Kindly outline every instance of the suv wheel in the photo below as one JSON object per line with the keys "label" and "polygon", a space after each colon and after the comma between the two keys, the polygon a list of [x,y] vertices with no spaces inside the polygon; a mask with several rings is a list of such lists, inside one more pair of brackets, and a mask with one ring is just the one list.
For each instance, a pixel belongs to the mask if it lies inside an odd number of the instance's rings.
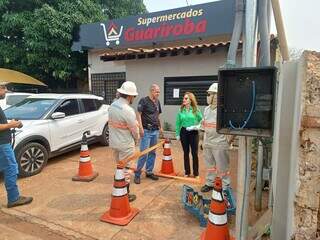
{"label": "suv wheel", "polygon": [[23,177],[26,177],[38,174],[44,168],[47,163],[48,157],[48,153],[46,148],[42,145],[38,143],[33,142],[25,144],[22,148],[17,151],[17,160],[19,168],[19,175]]}
{"label": "suv wheel", "polygon": [[104,146],[108,146],[109,144],[109,131],[108,124],[106,124],[104,128],[101,136],[100,137],[100,143]]}

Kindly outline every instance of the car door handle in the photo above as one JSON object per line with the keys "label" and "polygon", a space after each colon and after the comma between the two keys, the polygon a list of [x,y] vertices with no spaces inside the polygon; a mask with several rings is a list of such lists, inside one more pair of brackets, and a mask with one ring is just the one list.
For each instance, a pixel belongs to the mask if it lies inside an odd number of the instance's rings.
{"label": "car door handle", "polygon": [[85,121],[80,119],[76,121],[78,122],[76,123],[83,123]]}

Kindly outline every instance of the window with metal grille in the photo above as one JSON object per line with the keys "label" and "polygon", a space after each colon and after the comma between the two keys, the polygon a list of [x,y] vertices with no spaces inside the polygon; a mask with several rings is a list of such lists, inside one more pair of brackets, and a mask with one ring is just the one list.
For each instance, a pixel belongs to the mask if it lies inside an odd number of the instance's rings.
{"label": "window with metal grille", "polygon": [[164,105],[181,105],[183,97],[186,92],[192,92],[196,97],[198,104],[203,106],[207,105],[206,101],[207,91],[211,84],[218,81],[218,76],[190,76],[186,77],[164,77]]}
{"label": "window with metal grille", "polygon": [[126,79],[126,73],[124,72],[116,72],[114,73],[110,73],[92,74],[91,76],[92,90],[92,94],[99,96],[102,96],[107,104],[111,104],[114,99],[116,95],[116,91],[122,84]]}

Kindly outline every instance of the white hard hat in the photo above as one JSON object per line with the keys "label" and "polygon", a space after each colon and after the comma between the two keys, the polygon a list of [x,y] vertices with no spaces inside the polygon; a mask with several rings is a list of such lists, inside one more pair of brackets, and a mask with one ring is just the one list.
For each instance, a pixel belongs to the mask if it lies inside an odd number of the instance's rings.
{"label": "white hard hat", "polygon": [[137,88],[134,82],[130,81],[127,81],[123,83],[120,88],[117,89],[117,90],[119,93],[131,96],[136,96],[138,95]]}
{"label": "white hard hat", "polygon": [[213,83],[209,88],[207,91],[208,92],[212,92],[217,93],[218,91],[218,83]]}

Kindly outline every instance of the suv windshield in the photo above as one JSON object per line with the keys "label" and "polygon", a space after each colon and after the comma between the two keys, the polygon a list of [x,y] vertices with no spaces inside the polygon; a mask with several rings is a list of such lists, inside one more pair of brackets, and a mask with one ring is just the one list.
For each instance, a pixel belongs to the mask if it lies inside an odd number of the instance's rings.
{"label": "suv windshield", "polygon": [[27,95],[18,94],[20,95],[8,95],[6,99],[7,99],[6,102],[7,100],[7,105],[14,105],[20,102],[25,99],[25,98],[29,96],[30,95],[25,94]]}
{"label": "suv windshield", "polygon": [[9,108],[4,111],[5,114],[8,119],[29,120],[34,120],[39,119],[45,115],[57,101],[57,99],[32,98],[27,98],[21,102]]}

